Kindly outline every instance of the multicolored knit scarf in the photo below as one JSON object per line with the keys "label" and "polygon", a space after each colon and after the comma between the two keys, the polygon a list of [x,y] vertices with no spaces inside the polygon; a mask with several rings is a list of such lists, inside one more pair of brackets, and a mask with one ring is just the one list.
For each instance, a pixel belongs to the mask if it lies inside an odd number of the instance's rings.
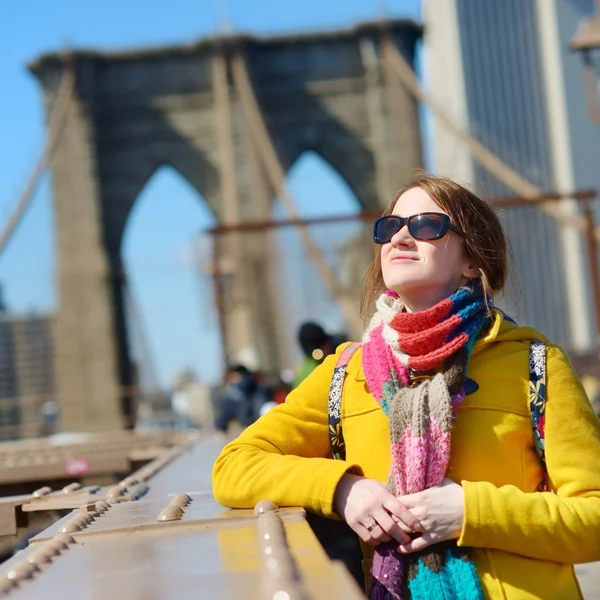
{"label": "multicolored knit scarf", "polygon": [[[449,463],[451,434],[456,408],[465,398],[466,365],[476,338],[489,322],[489,310],[479,284],[461,289],[430,309],[414,313],[405,312],[403,303],[395,293],[389,291],[379,296],[375,313],[364,336],[362,351],[363,367],[369,389],[390,419],[392,458],[388,489],[397,496],[419,492],[442,483]],[[397,543],[392,542],[376,546],[372,570],[373,582],[370,594],[371,600],[405,599],[418,600],[478,600],[483,597],[475,567],[469,557],[469,552],[452,541],[431,546],[422,551],[406,555],[397,552]],[[429,372],[430,376],[411,388],[411,377]]]}

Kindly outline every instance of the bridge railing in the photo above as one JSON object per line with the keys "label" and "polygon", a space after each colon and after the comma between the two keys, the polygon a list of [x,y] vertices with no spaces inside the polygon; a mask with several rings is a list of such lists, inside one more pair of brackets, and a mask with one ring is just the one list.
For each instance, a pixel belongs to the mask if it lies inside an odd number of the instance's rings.
{"label": "bridge railing", "polygon": [[49,527],[30,539],[28,546],[0,566],[0,594],[19,600],[56,596],[72,600],[103,595],[114,598],[151,597],[157,600],[189,595],[214,599],[245,598],[251,599],[356,600],[365,596],[342,565],[329,560],[306,521],[304,511],[299,508],[278,508],[268,501],[261,502],[252,510],[227,510],[217,504],[212,497],[210,476],[213,463],[222,443],[178,444],[137,471],[111,486],[69,486],[57,491],[42,489],[33,494],[0,499],[0,514],[13,515],[15,520],[39,511],[74,509]]}

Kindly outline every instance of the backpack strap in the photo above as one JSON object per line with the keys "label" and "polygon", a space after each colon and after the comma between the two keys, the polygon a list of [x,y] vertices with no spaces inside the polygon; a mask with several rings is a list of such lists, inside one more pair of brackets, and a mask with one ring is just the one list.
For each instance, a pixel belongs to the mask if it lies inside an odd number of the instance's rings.
{"label": "backpack strap", "polygon": [[333,458],[337,460],[345,460],[346,455],[346,451],[341,422],[341,409],[342,391],[347,367],[353,355],[360,347],[360,343],[350,343],[341,353],[335,366],[330,386],[328,405],[328,430]]}
{"label": "backpack strap", "polygon": [[545,480],[547,480],[547,470],[545,456],[545,418],[546,396],[546,343],[538,341],[534,341],[530,343],[529,362],[529,410],[533,433],[534,442],[536,451],[541,462],[545,473]]}

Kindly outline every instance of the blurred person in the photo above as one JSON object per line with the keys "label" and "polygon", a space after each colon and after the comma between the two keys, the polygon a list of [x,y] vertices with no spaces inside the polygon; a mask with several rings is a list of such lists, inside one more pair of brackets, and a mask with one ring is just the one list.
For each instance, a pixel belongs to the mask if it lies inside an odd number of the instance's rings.
{"label": "blurred person", "polygon": [[226,433],[231,423],[236,421],[242,427],[247,427],[256,421],[260,415],[262,406],[272,400],[272,393],[269,387],[261,383],[257,374],[251,371],[243,365],[235,365],[228,370],[223,394],[217,403],[217,412],[215,426],[217,430]]}
{"label": "blurred person", "polygon": [[344,344],[311,373],[280,407],[276,407],[224,448],[213,467],[213,491],[218,503],[235,508],[250,508],[265,498],[280,506],[302,506],[311,514],[345,521],[362,543],[367,590],[372,600],[477,600],[574,599],[582,597],[572,565],[600,560],[600,423],[565,352],[531,327],[519,326],[494,305],[494,299],[503,289],[507,279],[506,239],[500,220],[488,203],[450,179],[423,176],[399,191],[374,225],[375,258],[364,281],[362,311],[368,315],[373,302],[377,308],[366,329],[362,344]]}
{"label": "blurred person", "polygon": [[335,351],[335,346],[332,337],[328,335],[320,325],[314,322],[306,322],[301,324],[297,334],[298,342],[304,355],[304,358],[292,386],[294,388],[298,387],[303,380],[314,371],[317,366],[322,363],[324,359]]}

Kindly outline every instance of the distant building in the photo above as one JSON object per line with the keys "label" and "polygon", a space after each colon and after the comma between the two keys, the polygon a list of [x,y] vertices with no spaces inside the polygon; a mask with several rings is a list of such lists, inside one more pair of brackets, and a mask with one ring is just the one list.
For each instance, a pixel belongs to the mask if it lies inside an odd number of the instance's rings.
{"label": "distant building", "polygon": [[[594,0],[426,0],[424,4],[425,40],[425,74],[428,90],[463,127],[539,188],[564,192],[600,186],[600,139],[599,130],[587,116],[580,58],[568,48],[581,19],[594,13]],[[553,339],[577,350],[587,349],[595,340],[595,322],[592,312],[586,258],[582,236],[568,226],[562,226],[533,207],[509,208],[501,215],[509,236],[517,275],[510,298],[504,299],[504,306],[521,322],[536,326]],[[473,186],[490,196],[513,194],[474,161],[467,150],[432,116],[430,146],[433,170]],[[563,210],[576,211],[577,207],[569,200],[562,203]]]}
{"label": "distant building", "polygon": [[49,433],[47,419],[53,412],[55,385],[54,381],[53,322],[53,317],[36,315],[21,317],[14,317],[7,312],[0,293],[0,439],[12,439]]}

